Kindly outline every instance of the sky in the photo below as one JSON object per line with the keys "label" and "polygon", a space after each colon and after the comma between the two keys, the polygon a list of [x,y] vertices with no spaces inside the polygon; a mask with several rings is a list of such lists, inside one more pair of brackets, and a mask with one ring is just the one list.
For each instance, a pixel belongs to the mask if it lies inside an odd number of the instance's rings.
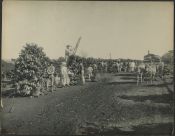
{"label": "sky", "polygon": [[174,12],[173,2],[141,2],[101,1],[49,1],[3,1],[2,22],[2,59],[7,59],[18,58],[20,51],[26,43],[36,43],[43,48],[46,55],[52,59],[56,59],[64,55],[66,46],[67,44],[75,46],[77,41],[80,36],[82,37],[76,54],[85,57],[105,58],[109,58],[110,54],[113,59],[122,58],[139,59],[143,59],[143,56],[147,54],[148,50],[153,53],[161,56],[168,51],[173,49],[173,36]]}

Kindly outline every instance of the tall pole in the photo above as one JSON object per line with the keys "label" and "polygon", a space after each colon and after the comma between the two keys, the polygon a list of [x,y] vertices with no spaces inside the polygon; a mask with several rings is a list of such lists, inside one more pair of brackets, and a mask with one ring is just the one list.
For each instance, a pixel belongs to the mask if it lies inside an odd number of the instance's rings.
{"label": "tall pole", "polygon": [[111,59],[112,59],[111,54],[110,52],[109,57]]}
{"label": "tall pole", "polygon": [[79,45],[81,38],[81,36],[80,36],[74,49],[74,51],[73,55],[75,55]]}

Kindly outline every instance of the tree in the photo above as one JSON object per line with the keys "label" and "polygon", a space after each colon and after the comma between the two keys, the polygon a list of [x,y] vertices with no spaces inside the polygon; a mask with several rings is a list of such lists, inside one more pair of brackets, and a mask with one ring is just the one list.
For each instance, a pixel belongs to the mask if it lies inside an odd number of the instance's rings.
{"label": "tree", "polygon": [[28,42],[25,47],[21,51],[19,57],[16,59],[15,64],[15,80],[19,85],[19,93],[22,94],[31,94],[36,90],[37,84],[44,76],[45,71],[50,61],[49,59],[43,51],[43,48],[39,47],[38,46],[37,44],[33,43],[28,44]]}
{"label": "tree", "polygon": [[169,51],[162,56],[162,61],[166,63],[173,64],[173,50],[171,50]]}

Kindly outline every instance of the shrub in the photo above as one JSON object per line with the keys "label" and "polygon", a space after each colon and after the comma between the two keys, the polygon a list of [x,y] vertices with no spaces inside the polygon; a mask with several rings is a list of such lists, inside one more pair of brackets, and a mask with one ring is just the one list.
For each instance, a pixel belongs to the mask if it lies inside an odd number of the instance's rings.
{"label": "shrub", "polygon": [[41,81],[41,80],[44,76],[45,71],[50,61],[49,59],[43,51],[43,48],[37,46],[39,45],[32,43],[29,44],[25,44],[27,45],[22,49],[18,58],[16,59],[15,64],[15,71],[14,69],[15,75],[15,81],[18,83],[19,87],[19,93],[23,95],[29,95],[36,90],[37,86],[37,83]]}

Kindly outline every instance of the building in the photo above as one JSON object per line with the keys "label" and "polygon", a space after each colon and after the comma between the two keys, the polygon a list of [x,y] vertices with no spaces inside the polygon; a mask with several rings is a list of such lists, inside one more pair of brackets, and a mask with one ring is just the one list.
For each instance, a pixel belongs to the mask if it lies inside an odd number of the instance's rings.
{"label": "building", "polygon": [[155,62],[160,62],[161,61],[161,57],[159,55],[151,54],[148,50],[148,54],[144,56],[144,62],[152,62],[150,61]]}

